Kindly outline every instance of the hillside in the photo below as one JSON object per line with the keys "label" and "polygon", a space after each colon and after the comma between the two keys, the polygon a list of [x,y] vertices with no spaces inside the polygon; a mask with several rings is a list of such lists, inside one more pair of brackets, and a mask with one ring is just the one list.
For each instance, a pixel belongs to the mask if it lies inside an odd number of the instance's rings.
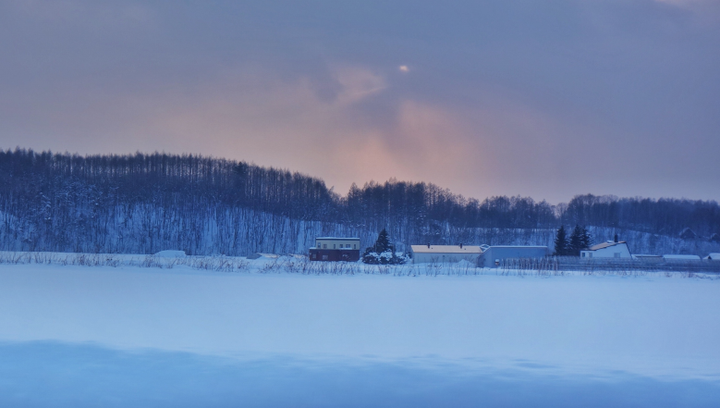
{"label": "hillside", "polygon": [[318,235],[359,236],[365,244],[373,242],[379,230],[386,228],[400,249],[412,243],[466,243],[551,245],[555,229],[562,225],[587,225],[597,243],[617,235],[630,242],[631,251],[641,253],[692,253],[700,255],[720,251],[720,208],[716,202],[669,199],[620,198],[609,196],[579,195],[569,202],[556,205],[523,197],[492,197],[482,200],[464,197],[432,184],[389,181],[382,184],[370,182],[361,187],[353,186],[345,197],[329,189],[322,180],[298,173],[229,160],[187,155],[152,154],[83,156],[17,149],[0,152],[0,250],[130,253],[153,253],[166,249],[181,249],[191,254],[243,255],[254,252],[304,253]]}

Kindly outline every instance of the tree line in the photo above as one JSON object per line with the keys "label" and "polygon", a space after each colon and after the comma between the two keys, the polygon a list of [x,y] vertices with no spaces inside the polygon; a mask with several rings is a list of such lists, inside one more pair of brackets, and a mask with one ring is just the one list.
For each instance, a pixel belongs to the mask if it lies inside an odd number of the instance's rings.
{"label": "tree line", "polygon": [[[593,244],[593,240],[587,228],[576,225],[568,239],[568,237],[564,225],[561,225],[556,234],[556,237],[554,241],[554,255],[559,256],[580,256],[581,251],[588,249]],[[617,242],[617,235],[615,235],[615,239]]]}
{"label": "tree line", "polygon": [[480,200],[464,197],[432,184],[390,180],[384,183],[369,182],[361,187],[353,185],[344,197],[326,186],[321,179],[285,170],[258,166],[244,162],[192,155],[148,154],[84,156],[16,149],[0,151],[0,249],[105,252],[150,252],[163,249],[184,249],[191,253],[222,253],[237,255],[253,251],[304,252],[316,235],[354,235],[373,240],[384,227],[395,242],[406,244],[418,243],[453,244],[462,242],[547,244],[559,225],[585,225],[608,229],[626,229],[673,237],[690,228],[700,239],[710,239],[720,231],[720,210],[716,202],[669,199],[659,200],[586,195],[574,197],[568,204],[553,205],[530,198],[497,196]]}

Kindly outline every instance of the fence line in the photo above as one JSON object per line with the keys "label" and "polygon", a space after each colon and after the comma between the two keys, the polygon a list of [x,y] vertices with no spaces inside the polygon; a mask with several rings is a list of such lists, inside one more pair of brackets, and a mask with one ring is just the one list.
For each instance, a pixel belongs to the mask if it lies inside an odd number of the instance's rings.
{"label": "fence line", "polygon": [[369,274],[404,276],[450,276],[495,274],[506,275],[521,275],[558,276],[573,272],[590,273],[606,273],[625,275],[642,274],[654,272],[678,272],[692,276],[697,273],[720,274],[720,262],[712,261],[682,261],[608,260],[581,260],[575,257],[550,257],[534,259],[503,259],[497,268],[479,268],[469,263],[453,264],[440,263],[393,265],[368,265],[356,262],[314,262],[303,256],[280,256],[257,263],[240,257],[212,256],[194,256],[171,258],[146,255],[54,253],[32,252],[0,252],[0,264],[34,264],[120,267],[124,266],[169,269],[179,266],[185,266],[195,269],[224,272],[284,273],[312,275],[346,275]]}
{"label": "fence line", "polygon": [[583,272],[606,271],[620,272],[629,271],[652,272],[698,272],[720,273],[720,262],[704,260],[690,261],[685,260],[669,261],[653,261],[634,259],[620,259],[610,258],[606,260],[600,259],[584,260],[578,257],[548,257],[536,259],[502,259],[498,268],[505,270],[566,271],[579,271]]}

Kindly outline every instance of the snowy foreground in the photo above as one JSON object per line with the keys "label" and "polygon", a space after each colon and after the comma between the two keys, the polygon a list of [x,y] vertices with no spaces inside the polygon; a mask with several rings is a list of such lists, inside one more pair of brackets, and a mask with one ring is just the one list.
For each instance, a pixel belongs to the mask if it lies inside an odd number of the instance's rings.
{"label": "snowy foreground", "polygon": [[[0,264],[0,406],[45,407],[120,407],[133,406],[192,407],[309,407],[538,406],[715,407],[720,399],[720,278],[685,274],[562,274],[532,273],[497,275],[496,271],[462,267],[374,269],[356,265],[342,273],[302,273],[302,267],[264,258],[253,260],[206,260],[192,265],[141,257],[118,258],[112,261],[58,261],[52,257],[21,260],[5,256]],[[206,267],[211,262],[232,267]]]}

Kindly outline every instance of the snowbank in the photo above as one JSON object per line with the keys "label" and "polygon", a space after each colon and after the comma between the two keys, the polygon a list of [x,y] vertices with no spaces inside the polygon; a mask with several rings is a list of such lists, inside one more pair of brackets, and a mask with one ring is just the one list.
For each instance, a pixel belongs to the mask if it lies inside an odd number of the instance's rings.
{"label": "snowbank", "polygon": [[196,257],[177,258],[75,254],[0,254],[0,405],[49,407],[200,406],[303,406],[472,407],[482,400],[489,406],[563,407],[647,406],[660,407],[712,406],[720,397],[720,281],[709,276],[672,273],[534,273],[478,269],[460,265],[395,266],[310,262],[301,257],[258,258]]}
{"label": "snowbank", "polygon": [[155,253],[153,256],[157,257],[170,258],[176,258],[185,257],[186,255],[187,254],[183,251],[179,250],[166,250]]}
{"label": "snowbank", "polygon": [[240,356],[278,353],[313,358],[372,358],[392,361],[430,356],[471,365],[480,362],[497,367],[514,365],[518,361],[549,365],[563,371],[592,373],[608,370],[655,376],[706,377],[720,374],[720,315],[719,280],[669,278],[659,274],[626,278],[616,275],[569,276],[421,275],[360,274],[312,275],[266,273],[276,260],[265,260],[251,273],[216,273],[178,265],[171,269],[143,268],[135,266],[97,267],[32,264],[0,265],[0,310],[13,312],[0,313],[0,341],[21,342],[47,340],[75,343],[91,342],[113,348],[130,350],[147,348],[225,356]]}

